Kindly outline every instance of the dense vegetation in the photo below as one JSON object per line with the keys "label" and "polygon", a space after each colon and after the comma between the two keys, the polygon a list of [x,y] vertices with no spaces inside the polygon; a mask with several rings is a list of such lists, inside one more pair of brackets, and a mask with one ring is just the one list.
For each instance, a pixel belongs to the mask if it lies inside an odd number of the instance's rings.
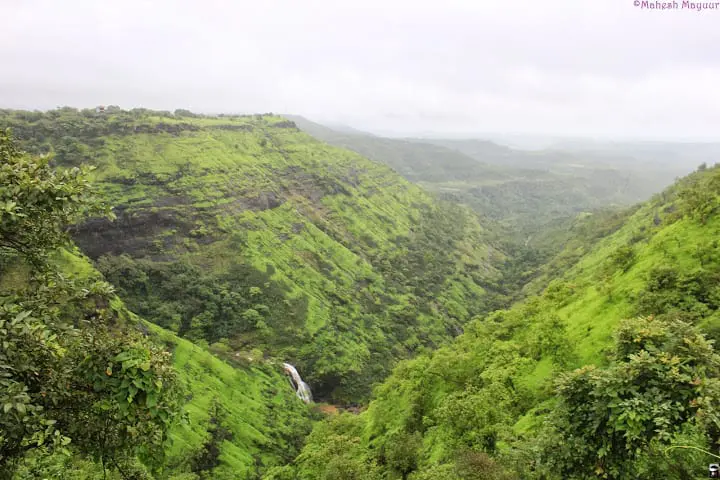
{"label": "dense vegetation", "polygon": [[[538,245],[552,246],[542,251],[505,238],[503,229],[456,204],[436,200],[382,165],[311,139],[289,120],[271,115],[216,117],[111,107],[103,111],[63,109],[47,112],[0,111],[0,127],[12,126],[24,155],[5,136],[0,141],[0,404],[0,476],[15,478],[143,479],[422,479],[697,478],[720,445],[720,356],[714,351],[720,328],[720,167],[704,166],[641,206],[565,216],[590,206],[611,203],[616,195],[565,176],[588,202],[579,207],[552,209],[566,200],[524,187],[510,196],[518,171],[472,160],[477,143],[455,145],[456,172],[432,160],[448,148],[379,139],[373,145],[403,157],[411,171],[414,159],[424,158],[421,169],[403,175],[434,176],[432,182],[467,180],[459,172],[490,172],[504,193],[476,207],[528,234],[526,200],[545,215]],[[282,371],[281,361],[295,362],[319,399],[358,407],[336,415],[330,406],[308,407],[297,398]],[[100,208],[94,190],[102,194],[114,209]],[[559,189],[559,171],[543,173]],[[87,258],[69,240],[73,237]]]}
{"label": "dense vegetation", "polygon": [[128,311],[114,290],[72,246],[66,228],[87,215],[110,214],[98,201],[85,169],[52,169],[50,157],[41,158],[22,154],[6,135],[0,138],[0,204],[3,210],[0,219],[0,404],[2,411],[0,442],[0,477],[5,478],[124,478],[257,478],[265,471],[295,458],[310,427],[311,412],[297,399],[277,366],[247,357],[232,356],[227,350],[214,350],[224,361],[158,327],[149,327]]}
{"label": "dense vegetation", "polygon": [[250,357],[239,358],[221,351],[210,352],[157,327],[152,326],[151,330],[157,340],[173,352],[173,366],[185,390],[184,412],[187,416],[187,421],[177,423],[169,432],[170,444],[166,450],[165,472],[158,477],[175,480],[216,479],[257,479],[269,471],[288,463],[297,456],[311,428],[311,421],[320,417],[297,398],[279,366],[272,362]]}
{"label": "dense vegetation", "polygon": [[576,262],[555,278],[544,291],[511,308],[477,318],[453,344],[398,365],[389,379],[376,389],[368,410],[357,416],[341,415],[317,426],[303,451],[284,478],[423,478],[699,478],[713,458],[696,450],[666,449],[678,444],[716,452],[720,443],[719,390],[720,358],[714,350],[720,324],[720,167],[702,168],[642,206],[617,225],[619,219],[606,214],[590,231],[605,232],[604,238],[570,243],[569,250],[592,244],[592,248],[579,258],[566,251],[559,262]]}
{"label": "dense vegetation", "polygon": [[113,305],[112,287],[98,278],[76,278],[64,276],[53,260],[59,248],[71,245],[64,228],[86,214],[103,212],[92,195],[84,171],[77,169],[56,172],[48,166],[48,159],[26,157],[18,150],[4,133],[0,139],[0,276],[4,280],[0,292],[0,407],[0,476],[7,478],[22,465],[28,476],[47,470],[43,460],[52,454],[71,456],[73,452],[99,461],[105,470],[140,471],[162,465],[169,430],[179,410],[179,385],[167,354],[129,325]]}
{"label": "dense vegetation", "polygon": [[395,361],[434,347],[461,332],[463,324],[473,316],[504,305],[507,297],[498,281],[502,254],[487,244],[487,234],[472,214],[460,207],[436,201],[383,166],[346,151],[327,146],[298,131],[293,123],[276,116],[206,117],[139,110],[101,112],[67,109],[45,112],[0,111],[0,125],[10,126],[25,149],[37,153],[52,151],[59,166],[86,162],[97,167],[93,177],[114,208],[117,220],[96,219],[78,226],[73,236],[135,313],[198,344],[239,354],[280,358],[296,364],[319,398],[355,404],[367,395],[372,384],[384,378]]}

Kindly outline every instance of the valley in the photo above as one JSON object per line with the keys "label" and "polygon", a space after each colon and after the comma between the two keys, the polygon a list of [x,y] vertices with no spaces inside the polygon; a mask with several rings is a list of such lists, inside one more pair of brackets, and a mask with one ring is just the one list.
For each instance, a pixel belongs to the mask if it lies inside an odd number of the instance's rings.
{"label": "valley", "polygon": [[[299,117],[269,114],[216,116],[134,109],[79,110],[67,107],[45,112],[0,109],[0,130],[10,129],[13,139],[3,140],[3,175],[17,187],[3,187],[0,248],[1,323],[46,302],[48,328],[62,341],[50,357],[69,362],[83,348],[68,331],[109,342],[97,375],[112,386],[74,379],[78,392],[95,391],[82,414],[90,425],[119,398],[139,411],[129,416],[118,409],[118,422],[137,421],[118,434],[117,449],[89,450],[100,434],[74,430],[47,402],[41,383],[34,380],[21,409],[5,400],[22,424],[26,411],[48,412],[47,436],[57,424],[70,438],[61,451],[42,439],[43,448],[17,454],[0,435],[1,463],[13,452],[12,479],[58,474],[62,478],[264,479],[269,480],[362,479],[589,478],[650,478],[670,472],[689,479],[708,456],[690,450],[663,456],[664,447],[685,442],[714,449],[720,417],[720,360],[710,341],[720,340],[720,170],[715,166],[689,164],[714,152],[685,146],[663,151],[671,158],[687,155],[686,163],[653,164],[638,147],[528,151],[479,140],[397,139],[331,129]],[[129,352],[148,352],[148,373],[168,407],[153,425],[155,460],[126,444],[156,415],[154,396],[112,375],[133,371]],[[19,196],[21,188],[49,191],[47,203],[63,213],[80,201],[76,214],[34,222],[20,210],[40,193]],[[46,154],[48,182],[38,186],[32,180],[33,162]],[[57,170],[86,179],[71,188],[51,175]],[[85,188],[91,189],[103,209],[84,207]],[[42,364],[31,368],[48,383],[57,381]],[[58,286],[58,277],[78,286],[45,297]],[[41,351],[45,341],[18,336]],[[48,231],[64,241],[45,242]],[[75,306],[66,310],[53,307],[57,302]]]}
{"label": "valley", "polygon": [[544,234],[560,231],[580,213],[606,207],[625,207],[647,199],[720,152],[717,145],[624,145],[622,149],[613,144],[560,143],[540,149],[522,150],[501,145],[489,140],[462,140],[435,138],[385,138],[358,131],[336,131],[302,117],[288,116],[302,129],[325,142],[357,152],[373,160],[386,164],[403,176],[442,198],[471,207],[482,217],[496,224],[496,229],[514,242],[521,242],[540,250],[551,249],[547,254],[557,253]]}
{"label": "valley", "polygon": [[[89,157],[61,155],[57,164],[68,165],[85,161],[98,167],[92,176],[118,217],[115,221],[91,220],[78,226],[72,234],[83,251],[92,258],[131,309],[150,321],[209,347],[261,358],[266,354],[293,362],[307,377],[318,397],[347,403],[368,394],[370,385],[386,373],[394,361],[425,347],[437,345],[460,331],[462,324],[504,298],[494,283],[504,254],[488,244],[483,226],[475,217],[454,204],[439,202],[382,166],[349,152],[329,147],[298,131],[291,122],[271,116],[217,118],[163,117],[154,112],[122,112],[100,116],[59,111],[60,117],[25,121],[18,112],[8,119],[19,139],[41,150],[74,143],[74,150],[91,152]],[[67,122],[76,129],[55,133],[51,127]]]}
{"label": "valley", "polygon": [[[358,417],[338,417],[316,429],[298,462],[299,478],[309,478],[329,468],[354,468],[361,477],[418,478],[537,478],[584,478],[591,473],[612,478],[653,478],[670,470],[680,478],[699,478],[696,466],[709,457],[697,452],[663,454],[661,449],[669,444],[699,445],[712,440],[713,407],[699,398],[717,382],[716,357],[710,345],[718,340],[720,261],[718,243],[719,171],[717,167],[696,172],[637,208],[593,243],[588,251],[557,275],[543,291],[512,306],[471,322],[455,343],[401,364],[376,392],[368,410]],[[317,446],[335,434],[353,448],[330,456]],[[687,367],[704,365],[691,373]],[[708,338],[695,337],[700,331]],[[334,461],[333,467],[320,467]]]}

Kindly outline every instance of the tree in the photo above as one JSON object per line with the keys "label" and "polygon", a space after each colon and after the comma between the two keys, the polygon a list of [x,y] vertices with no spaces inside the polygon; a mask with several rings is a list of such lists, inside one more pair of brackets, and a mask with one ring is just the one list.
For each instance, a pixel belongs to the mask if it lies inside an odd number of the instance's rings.
{"label": "tree", "polygon": [[456,460],[456,466],[458,477],[467,480],[510,480],[514,477],[504,471],[501,465],[497,463],[486,453],[469,450],[461,452]]}
{"label": "tree", "polygon": [[55,157],[60,164],[66,166],[78,166],[85,162],[90,155],[90,151],[89,147],[74,137],[70,136],[63,136],[55,149]]}
{"label": "tree", "polygon": [[609,257],[609,267],[613,272],[619,270],[626,273],[634,263],[636,256],[634,249],[630,245],[625,245],[617,248]]}
{"label": "tree", "polygon": [[48,166],[51,156],[29,158],[18,150],[10,138],[10,132],[0,133],[0,250],[8,249],[22,255],[38,267],[41,263],[41,257],[59,247],[70,243],[65,231],[68,226],[83,217],[92,214],[101,214],[110,215],[110,210],[98,203],[87,177],[88,169],[73,168],[68,170],[54,170]]}
{"label": "tree", "polygon": [[297,466],[296,477],[301,480],[368,480],[380,478],[379,470],[363,449],[360,438],[363,426],[363,419],[359,416],[343,413],[323,422],[317,423],[311,434],[307,437],[307,441],[302,453],[295,461]]}
{"label": "tree", "polygon": [[401,475],[404,480],[409,474],[418,468],[418,452],[422,445],[422,435],[418,432],[413,433],[401,432],[397,432],[387,438],[386,443],[383,449],[383,455],[386,465],[393,471]]}
{"label": "tree", "polygon": [[686,216],[698,220],[704,225],[716,213],[720,204],[720,170],[717,166],[710,169],[701,170],[697,173],[692,182],[680,191],[678,195],[681,201],[680,212]]}
{"label": "tree", "polygon": [[171,364],[170,355],[123,321],[111,306],[114,296],[112,286],[96,278],[71,279],[56,269],[49,254],[70,243],[66,230],[69,222],[80,219],[85,213],[108,211],[94,201],[85,173],[81,170],[55,171],[48,166],[48,159],[30,158],[17,150],[5,133],[0,138],[0,253],[28,271],[27,281],[0,294],[0,474],[3,479],[11,476],[17,461],[31,451],[42,452],[82,453],[122,471],[138,457],[149,465],[160,464],[168,430],[179,409],[179,385]]}
{"label": "tree", "polygon": [[546,450],[541,457],[550,470],[566,478],[587,478],[590,474],[603,478],[648,478],[640,468],[647,463],[642,461],[652,451],[671,444],[678,435],[691,430],[704,432],[707,443],[716,444],[720,425],[718,413],[720,364],[720,356],[714,352],[712,343],[689,324],[678,321],[666,322],[648,316],[624,322],[617,331],[613,365],[605,369],[588,366],[562,376],[557,387],[560,401],[552,420],[552,430],[542,433],[546,440]]}

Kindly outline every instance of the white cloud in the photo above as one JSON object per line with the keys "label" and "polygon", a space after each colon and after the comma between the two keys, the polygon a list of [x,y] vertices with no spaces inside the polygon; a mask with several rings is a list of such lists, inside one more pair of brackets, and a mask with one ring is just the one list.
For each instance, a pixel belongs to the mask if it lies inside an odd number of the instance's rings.
{"label": "white cloud", "polygon": [[102,103],[169,109],[180,107],[204,111],[250,112],[281,111],[352,124],[372,130],[459,132],[502,131],[592,135],[634,135],[660,137],[716,136],[720,126],[720,28],[720,11],[644,11],[634,7],[631,0],[464,1],[350,0],[265,0],[261,1],[179,0],[100,2],[92,0],[29,0],[0,2],[0,58],[4,59],[0,79],[0,107],[49,108],[60,105],[90,106]]}

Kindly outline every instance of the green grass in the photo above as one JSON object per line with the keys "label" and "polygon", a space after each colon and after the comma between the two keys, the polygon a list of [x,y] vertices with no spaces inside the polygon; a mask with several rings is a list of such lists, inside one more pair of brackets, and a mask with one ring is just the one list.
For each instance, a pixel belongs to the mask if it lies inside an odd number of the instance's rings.
{"label": "green grass", "polygon": [[[309,423],[307,407],[295,395],[279,365],[273,364],[264,365],[260,358],[255,367],[237,368],[219,359],[200,347],[180,338],[152,324],[147,325],[162,341],[173,345],[173,363],[186,389],[186,396],[191,399],[184,407],[189,419],[175,427],[171,433],[172,446],[167,455],[171,479],[190,468],[188,464],[210,438],[208,430],[213,403],[217,403],[224,413],[223,425],[232,433],[232,440],[222,442],[218,466],[212,472],[213,478],[255,478],[258,466],[264,468],[283,463],[283,458],[278,452],[287,447],[283,442],[275,445],[276,439],[271,432],[286,430],[288,424],[303,420]],[[279,416],[270,418],[270,409],[278,410]]]}
{"label": "green grass", "polygon": [[[451,333],[486,308],[503,255],[487,246],[487,232],[473,215],[451,210],[386,166],[352,152],[321,143],[278,116],[218,117],[173,117],[154,112],[120,112],[102,115],[65,111],[57,117],[50,112],[31,122],[23,112],[1,111],[0,126],[13,126],[25,148],[31,151],[61,150],[69,137],[87,149],[85,158],[60,157],[59,164],[83,161],[96,167],[92,175],[104,199],[114,207],[119,217],[115,223],[79,227],[75,237],[81,248],[93,258],[124,253],[160,264],[187,262],[220,279],[237,263],[267,274],[285,297],[264,305],[277,311],[278,300],[305,305],[292,321],[270,325],[270,333],[233,329],[228,339],[234,349],[260,348],[272,356],[295,362],[320,389],[324,398],[338,402],[354,402],[357,389],[382,379],[395,360],[408,357],[421,347],[431,347],[451,339]],[[143,289],[121,291],[127,303],[136,309],[148,303]],[[142,311],[147,320],[157,320],[165,311]],[[177,328],[192,321],[191,317],[167,322]],[[372,370],[371,378],[358,379],[357,372]],[[434,249],[432,256],[422,256],[427,248]],[[185,304],[198,300],[189,293]],[[369,364],[372,354],[379,359]]]}
{"label": "green grass", "polygon": [[[622,320],[644,315],[692,319],[715,341],[720,327],[717,278],[720,273],[720,198],[707,195],[707,191],[718,193],[719,168],[690,176],[643,205],[624,214],[592,215],[573,227],[573,238],[544,271],[544,288],[508,309],[475,319],[452,344],[398,365],[387,380],[378,386],[367,411],[361,414],[364,431],[356,440],[364,449],[362,453],[384,465],[383,448],[390,448],[395,434],[422,436],[422,447],[411,454],[419,472],[428,471],[437,464],[453,464],[456,454],[467,448],[487,450],[482,436],[490,430],[495,445],[489,452],[501,460],[509,456],[511,469],[517,450],[529,448],[524,442],[536,436],[558,401],[553,385],[559,374],[591,363],[603,368],[614,343],[613,335]],[[316,440],[304,450],[298,471],[327,445]],[[658,272],[672,271],[678,280],[651,281]],[[400,478],[398,472],[387,466],[381,467],[389,478]],[[698,196],[707,200],[694,204],[688,203]],[[710,211],[704,221],[698,215]],[[695,184],[707,189],[698,193]]]}

